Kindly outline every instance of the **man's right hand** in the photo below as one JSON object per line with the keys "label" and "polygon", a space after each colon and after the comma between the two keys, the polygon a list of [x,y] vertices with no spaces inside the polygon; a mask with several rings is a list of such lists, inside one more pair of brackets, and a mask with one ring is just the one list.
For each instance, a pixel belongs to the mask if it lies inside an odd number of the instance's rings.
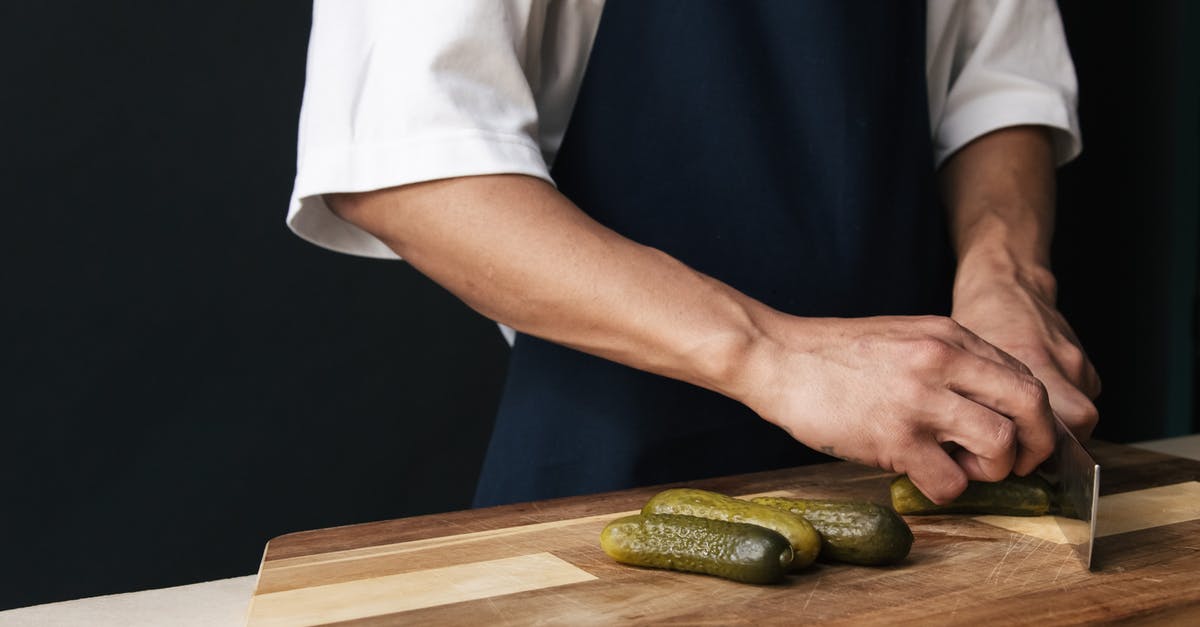
{"label": "man's right hand", "polygon": [[850,319],[797,318],[778,314],[765,327],[756,347],[747,352],[747,366],[733,393],[762,416],[811,447],[840,458],[908,474],[920,490],[937,503],[950,501],[965,489],[967,480],[997,481],[1011,473],[1028,474],[1053,451],[1054,428],[1046,390],[1023,364],[946,317],[881,317]]}
{"label": "man's right hand", "polygon": [[487,317],[527,333],[617,362],[721,392],[744,403],[809,446],[845,458],[909,474],[920,489],[937,502],[949,501],[964,489],[966,479],[1000,480],[1011,470],[1025,474],[1050,453],[1054,437],[1045,390],[1023,365],[947,318],[911,317],[844,319],[799,318],[782,314],[661,252],[632,241],[595,222],[545,181],[518,175],[494,175],[441,180],[357,194],[327,195],[329,206],[341,218],[377,236],[411,264]]}

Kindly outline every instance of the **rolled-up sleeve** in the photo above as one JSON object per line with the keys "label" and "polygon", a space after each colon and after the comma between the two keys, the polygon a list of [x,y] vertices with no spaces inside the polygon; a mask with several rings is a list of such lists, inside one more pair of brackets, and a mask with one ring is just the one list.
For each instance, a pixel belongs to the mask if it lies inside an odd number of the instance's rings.
{"label": "rolled-up sleeve", "polygon": [[439,0],[435,2],[318,0],[315,5],[300,119],[296,177],[286,223],[298,235],[318,245],[341,252],[379,258],[396,258],[394,253],[378,239],[337,217],[326,207],[322,193],[365,191],[448,177],[504,173],[526,174],[550,180],[547,165],[537,141],[538,113],[526,67],[537,43],[529,39],[532,2],[489,0]]}
{"label": "rolled-up sleeve", "polygon": [[[1076,111],[1077,81],[1057,5],[1051,0],[929,0],[944,5],[930,12],[931,39],[929,48],[931,104],[942,99],[942,107],[931,112],[936,163],[940,163],[975,138],[1006,126],[1040,125],[1052,128],[1057,164],[1071,160],[1081,151],[1081,135]],[[944,24],[935,24],[932,20],[944,20]]]}

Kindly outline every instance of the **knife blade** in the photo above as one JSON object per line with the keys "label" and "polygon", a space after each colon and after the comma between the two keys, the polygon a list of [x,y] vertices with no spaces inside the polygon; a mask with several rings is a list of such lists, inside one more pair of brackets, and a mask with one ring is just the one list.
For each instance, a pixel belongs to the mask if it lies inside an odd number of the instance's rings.
{"label": "knife blade", "polygon": [[1087,450],[1070,431],[1059,417],[1055,415],[1056,442],[1053,454],[1039,469],[1039,473],[1055,487],[1057,521],[1063,534],[1086,569],[1091,570],[1098,509],[1100,467]]}

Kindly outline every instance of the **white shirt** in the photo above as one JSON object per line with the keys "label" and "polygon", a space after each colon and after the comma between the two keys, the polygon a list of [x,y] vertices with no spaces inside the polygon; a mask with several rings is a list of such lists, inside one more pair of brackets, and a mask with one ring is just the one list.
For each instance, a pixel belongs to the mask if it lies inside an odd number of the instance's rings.
{"label": "white shirt", "polygon": [[[297,174],[286,223],[297,235],[331,250],[370,257],[397,258],[379,239],[333,215],[321,198],[324,193],[364,191],[448,177],[506,173],[528,174],[552,182],[549,171],[569,120],[604,3],[598,0],[315,0],[299,134]],[[1034,124],[1053,127],[1058,163],[1069,161],[1082,149],[1076,113],[1076,79],[1057,7],[1053,0],[928,0],[926,55],[928,101],[936,164],[978,136],[1006,126]]]}

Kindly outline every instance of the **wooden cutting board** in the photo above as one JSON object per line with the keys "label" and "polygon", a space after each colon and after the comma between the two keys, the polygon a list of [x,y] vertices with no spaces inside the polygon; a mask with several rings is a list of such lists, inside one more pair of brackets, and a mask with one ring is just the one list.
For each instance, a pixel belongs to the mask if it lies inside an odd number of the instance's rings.
{"label": "wooden cutting board", "polygon": [[[1029,519],[954,516],[908,517],[916,539],[910,557],[900,565],[876,568],[821,564],[771,587],[740,584],[711,577],[629,567],[614,563],[598,547],[598,534],[609,519],[637,509],[662,486],[296,533],[275,538],[267,545],[247,621],[253,626],[340,624],[582,624],[615,623],[795,624],[813,621],[834,624],[1066,624],[1121,619],[1140,624],[1200,624],[1200,462],[1117,445],[1096,443],[1091,447],[1102,467],[1101,536],[1096,545],[1097,571],[1086,572],[1062,538],[1052,517]],[[736,495],[779,494],[805,497],[864,499],[887,504],[890,475],[863,466],[835,463],[692,482],[686,484]]]}

